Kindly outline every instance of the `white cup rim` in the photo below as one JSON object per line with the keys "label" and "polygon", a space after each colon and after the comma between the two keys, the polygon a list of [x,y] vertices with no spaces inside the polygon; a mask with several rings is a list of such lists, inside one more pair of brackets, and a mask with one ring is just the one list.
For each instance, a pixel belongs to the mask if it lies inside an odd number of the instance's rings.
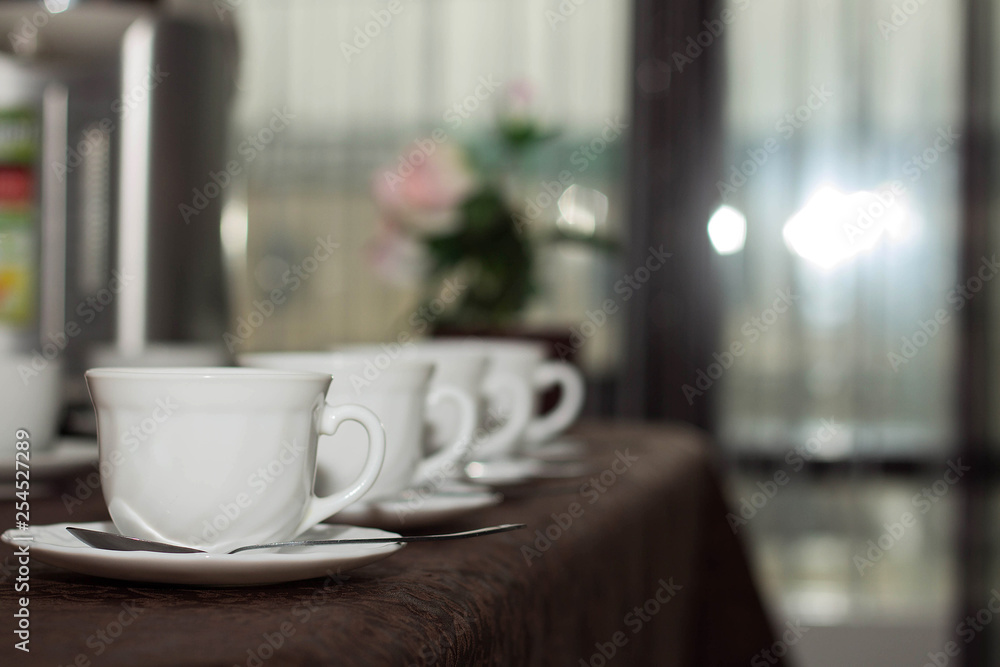
{"label": "white cup rim", "polygon": [[[336,350],[334,351],[304,352],[270,352],[241,354],[237,356],[237,360],[245,368],[277,368],[277,364],[297,363],[304,367],[331,369],[329,375],[345,370],[355,370],[370,362],[375,363],[370,356],[359,351]],[[415,374],[422,377],[429,375],[434,369],[434,361],[411,358],[402,355],[383,368],[377,368],[381,373],[394,374]],[[317,371],[302,371],[311,373]]]}
{"label": "white cup rim", "polygon": [[99,367],[90,369],[85,372],[86,378],[105,379],[123,379],[132,378],[155,379],[234,379],[232,378],[300,381],[305,380],[330,380],[328,375],[315,372],[243,367]]}

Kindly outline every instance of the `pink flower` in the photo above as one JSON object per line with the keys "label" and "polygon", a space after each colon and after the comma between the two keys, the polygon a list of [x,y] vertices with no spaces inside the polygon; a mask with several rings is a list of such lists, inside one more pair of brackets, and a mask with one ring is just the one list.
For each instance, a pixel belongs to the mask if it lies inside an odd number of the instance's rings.
{"label": "pink flower", "polygon": [[534,111],[535,93],[534,88],[528,80],[523,79],[513,81],[507,85],[500,113],[504,117],[519,119],[531,118]]}
{"label": "pink flower", "polygon": [[475,186],[474,176],[465,161],[463,153],[455,146],[428,141],[415,142],[402,156],[394,168],[387,168],[376,175],[373,188],[376,201],[386,216],[418,234],[438,235],[452,231],[460,224],[457,207]]}

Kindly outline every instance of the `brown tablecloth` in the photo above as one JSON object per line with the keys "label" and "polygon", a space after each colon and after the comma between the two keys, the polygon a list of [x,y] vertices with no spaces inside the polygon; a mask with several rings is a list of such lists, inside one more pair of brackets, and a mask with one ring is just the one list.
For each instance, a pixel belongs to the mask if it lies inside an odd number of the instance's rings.
{"label": "brown tablecloth", "polygon": [[[262,587],[212,589],[125,583],[84,576],[32,561],[30,584],[30,655],[15,649],[16,573],[10,546],[0,549],[1,664],[63,665],[521,665],[746,665],[775,640],[749,573],[743,549],[729,528],[710,449],[700,433],[683,427],[589,424],[579,427],[573,436],[586,442],[595,473],[585,480],[532,485],[494,508],[476,512],[439,528],[458,529],[509,522],[527,522],[528,529],[469,541],[409,545],[390,558],[337,577]],[[36,524],[107,518],[98,493],[69,515],[59,497],[32,498],[31,521]],[[2,503],[3,527],[14,525],[14,503]],[[65,481],[72,494],[74,478]]]}

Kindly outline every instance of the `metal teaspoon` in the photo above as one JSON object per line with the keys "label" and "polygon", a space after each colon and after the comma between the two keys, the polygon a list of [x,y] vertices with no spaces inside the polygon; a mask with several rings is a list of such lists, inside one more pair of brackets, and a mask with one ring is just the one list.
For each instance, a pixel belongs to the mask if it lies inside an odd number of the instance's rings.
{"label": "metal teaspoon", "polygon": [[[228,554],[257,549],[302,546],[379,543],[398,543],[462,539],[510,531],[522,528],[527,524],[506,524],[460,532],[429,535],[364,538],[353,538],[322,540],[306,540],[279,542],[245,546],[232,550]],[[66,527],[69,532],[83,542],[95,548],[122,551],[148,551],[168,553],[209,553],[198,549],[119,535],[112,533],[75,527]]]}

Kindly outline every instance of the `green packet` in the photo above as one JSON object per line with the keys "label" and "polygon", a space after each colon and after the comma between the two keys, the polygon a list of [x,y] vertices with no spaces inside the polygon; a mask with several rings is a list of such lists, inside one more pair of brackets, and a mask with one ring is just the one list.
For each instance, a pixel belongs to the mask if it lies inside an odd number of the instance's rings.
{"label": "green packet", "polygon": [[29,164],[34,162],[38,156],[40,138],[37,112],[31,109],[0,109],[0,164]]}
{"label": "green packet", "polygon": [[18,208],[0,207],[0,324],[19,325],[29,324],[33,318],[37,252],[34,224],[35,211],[32,207]]}

